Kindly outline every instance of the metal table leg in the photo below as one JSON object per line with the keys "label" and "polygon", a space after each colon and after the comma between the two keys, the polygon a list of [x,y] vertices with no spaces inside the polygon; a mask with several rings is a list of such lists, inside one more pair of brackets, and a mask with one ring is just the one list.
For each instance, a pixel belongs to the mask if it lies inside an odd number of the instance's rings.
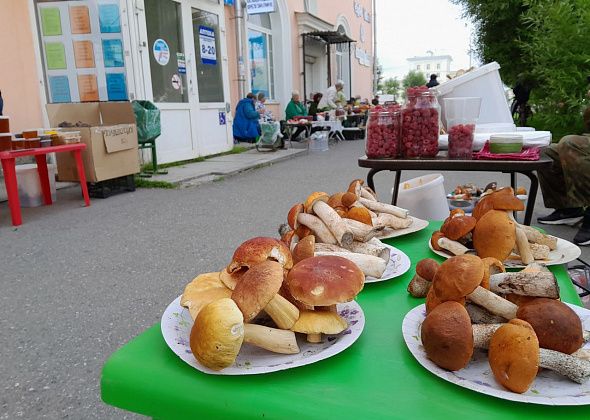
{"label": "metal table leg", "polygon": [[367,175],[367,183],[368,187],[372,189],[375,193],[376,191],[376,190],[374,186],[374,182],[373,178],[375,174],[381,171],[380,169],[376,169],[372,168],[374,169],[370,169]]}
{"label": "metal table leg", "polygon": [[527,176],[530,180],[530,188],[527,203],[525,214],[524,223],[526,225],[530,225],[532,218],[534,208],[538,189],[538,179],[535,173],[531,171],[519,171],[519,173]]}
{"label": "metal table leg", "polygon": [[401,170],[397,170],[396,173],[394,183],[392,198],[391,204],[396,206],[398,197],[400,180],[401,176]]}

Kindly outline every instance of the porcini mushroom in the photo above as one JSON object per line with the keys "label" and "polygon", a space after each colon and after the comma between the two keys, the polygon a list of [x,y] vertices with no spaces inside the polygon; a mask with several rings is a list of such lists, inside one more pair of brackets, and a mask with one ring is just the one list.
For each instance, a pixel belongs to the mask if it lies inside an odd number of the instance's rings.
{"label": "porcini mushroom", "polygon": [[318,251],[314,253],[317,256],[335,256],[344,258],[354,263],[367,276],[374,277],[378,279],[382,276],[385,271],[388,263],[382,259],[382,258],[370,255],[351,252]]}
{"label": "porcini mushroom", "polygon": [[367,225],[372,226],[373,222],[371,216],[369,212],[366,208],[358,207],[351,207],[346,214],[346,218],[358,221]]}
{"label": "porcini mushroom", "polygon": [[300,240],[294,248],[292,253],[294,264],[306,258],[313,257],[315,250],[315,235],[308,235],[308,236]]}
{"label": "porcini mushroom", "polygon": [[412,225],[414,221],[414,219],[410,217],[402,218],[391,214],[385,213],[379,213],[373,220],[373,225],[382,225],[389,228],[396,229],[403,229],[408,227]]}
{"label": "porcini mushroom", "polygon": [[313,337],[319,337],[321,342],[321,334],[338,334],[346,329],[348,326],[347,322],[339,314],[329,311],[313,311],[305,310],[300,312],[300,317],[290,330],[295,332],[307,334]]}
{"label": "porcini mushroom", "polygon": [[325,224],[341,246],[347,248],[352,244],[353,238],[353,234],[337,213],[327,203],[329,197],[326,193],[320,192],[313,192],[307,199],[304,205],[305,212],[309,214],[313,213],[319,217]]}
{"label": "porcini mushroom", "polygon": [[190,335],[190,348],[197,360],[203,365],[213,370],[220,370],[231,366],[234,362],[244,341],[274,352],[288,354],[294,354],[300,352],[293,331],[280,330],[252,324],[244,324],[242,313],[233,300],[228,298],[223,298],[206,305],[199,313],[193,325]]}
{"label": "porcini mushroom", "polygon": [[359,197],[358,201],[364,206],[373,211],[379,213],[387,213],[404,219],[409,216],[409,210],[405,209],[389,204],[384,203],[376,201],[369,200],[365,198]]}
{"label": "porcini mushroom", "polygon": [[416,266],[415,274],[408,286],[407,290],[413,297],[426,297],[431,286],[431,283],[439,266],[438,262],[430,258],[426,258],[418,262]]}
{"label": "porcini mushroom", "polygon": [[355,220],[345,218],[344,220],[350,230],[353,234],[354,240],[361,242],[366,242],[370,240],[380,233],[385,227],[384,225],[380,225],[370,226]]}
{"label": "porcini mushroom", "polygon": [[279,328],[284,329],[290,329],[295,323],[299,316],[299,310],[286,299],[279,295],[278,293],[283,282],[283,267],[278,263],[274,261],[264,261],[252,267],[241,277],[231,295],[231,297],[236,303],[242,312],[245,322],[249,323],[264,309],[266,313],[270,316]]}
{"label": "porcini mushroom", "polygon": [[478,256],[482,258],[489,257],[493,257],[501,261],[505,261],[511,253],[515,243],[515,224],[509,217],[505,211],[495,210],[490,210],[479,219],[473,231],[473,244]]}
{"label": "porcini mushroom", "polygon": [[267,260],[276,261],[286,269],[290,269],[293,265],[291,253],[287,246],[282,242],[274,238],[266,237],[255,237],[243,242],[235,251],[231,262],[227,267],[227,272],[231,274],[242,269],[247,269],[254,265]]}
{"label": "porcini mushroom", "polygon": [[185,288],[180,301],[180,305],[189,309],[190,315],[194,321],[202,308],[208,304],[218,299],[230,297],[232,292],[220,279],[220,273],[218,272],[201,274],[191,281]]}
{"label": "porcini mushroom", "polygon": [[298,222],[303,225],[309,227],[319,241],[323,243],[337,244],[337,240],[332,233],[324,223],[321,219],[311,214],[301,213],[297,216]]}
{"label": "porcini mushroom", "polygon": [[464,244],[471,240],[471,233],[476,225],[477,221],[474,217],[468,216],[457,216],[451,217],[441,226],[441,233],[446,237],[454,241],[458,241]]}

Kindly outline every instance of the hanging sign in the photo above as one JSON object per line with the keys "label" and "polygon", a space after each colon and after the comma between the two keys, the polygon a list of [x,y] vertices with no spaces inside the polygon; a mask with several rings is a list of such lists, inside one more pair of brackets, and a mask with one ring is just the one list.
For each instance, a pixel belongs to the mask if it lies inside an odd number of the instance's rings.
{"label": "hanging sign", "polygon": [[215,33],[214,29],[209,27],[203,26],[199,26],[199,34],[200,52],[201,60],[203,64],[208,64],[215,65],[217,60],[216,59],[217,55],[216,52],[215,37]]}
{"label": "hanging sign", "polygon": [[170,57],[170,50],[168,44],[162,39],[157,39],[153,45],[153,53],[155,61],[159,64],[163,66],[167,65],[169,61]]}
{"label": "hanging sign", "polygon": [[178,74],[186,74],[186,64],[185,57],[184,53],[179,53],[181,52],[177,53],[176,52],[177,59]]}
{"label": "hanging sign", "polygon": [[247,14],[251,15],[253,14],[270,13],[275,12],[275,0],[246,0],[246,8]]}
{"label": "hanging sign", "polygon": [[178,74],[174,74],[171,79],[172,87],[176,90],[180,90],[181,86],[181,80]]}

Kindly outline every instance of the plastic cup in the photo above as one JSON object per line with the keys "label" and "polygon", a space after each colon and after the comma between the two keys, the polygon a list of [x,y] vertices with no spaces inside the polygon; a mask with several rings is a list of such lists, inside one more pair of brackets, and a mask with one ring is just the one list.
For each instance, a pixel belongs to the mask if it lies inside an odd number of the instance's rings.
{"label": "plastic cup", "polygon": [[471,159],[472,157],[475,126],[480,114],[481,104],[481,97],[459,97],[457,98],[445,98],[444,100],[448,137],[449,135],[448,157],[454,159]]}

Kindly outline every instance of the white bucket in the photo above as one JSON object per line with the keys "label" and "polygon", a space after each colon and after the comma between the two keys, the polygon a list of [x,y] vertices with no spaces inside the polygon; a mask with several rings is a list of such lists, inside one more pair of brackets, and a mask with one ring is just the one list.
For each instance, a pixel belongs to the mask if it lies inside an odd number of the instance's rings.
{"label": "white bucket", "polygon": [[309,142],[309,150],[312,152],[321,152],[329,150],[329,132],[325,131],[323,132],[319,132],[315,133],[310,137]]}
{"label": "white bucket", "polygon": [[[43,195],[39,178],[36,164],[16,165],[16,171],[18,187],[19,199],[21,207],[37,207],[43,205]],[[47,164],[52,201],[56,201],[56,185],[55,181],[56,169],[56,164]]]}
{"label": "white bucket", "polygon": [[399,188],[397,204],[398,206],[409,210],[411,215],[418,218],[426,220],[443,220],[449,216],[449,209],[444,186],[444,178],[442,174],[435,173],[426,175],[401,182]]}

